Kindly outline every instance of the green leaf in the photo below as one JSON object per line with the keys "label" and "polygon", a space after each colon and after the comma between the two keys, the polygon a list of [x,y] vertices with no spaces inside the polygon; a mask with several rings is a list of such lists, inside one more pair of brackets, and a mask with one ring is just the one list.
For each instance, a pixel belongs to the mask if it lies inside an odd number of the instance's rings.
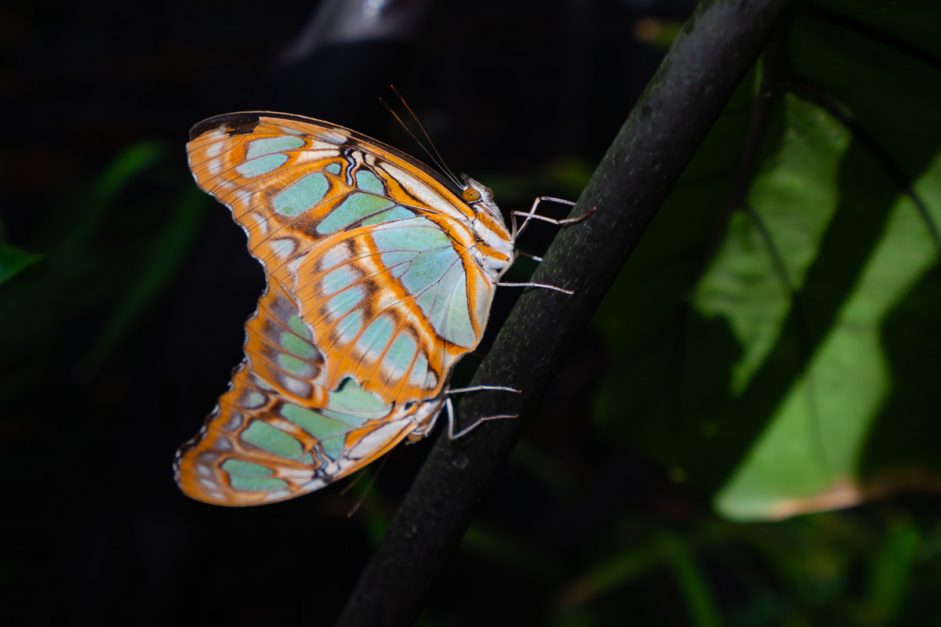
{"label": "green leaf", "polygon": [[127,187],[144,173],[166,159],[170,149],[165,143],[156,141],[142,141],[128,147],[116,156],[105,171],[94,180],[93,184],[71,203],[62,208],[68,213],[61,216],[55,216],[50,220],[51,228],[49,239],[56,242],[57,247],[61,254],[70,254],[75,247],[87,245],[88,240],[102,228],[110,210],[114,207],[114,201]]}
{"label": "green leaf", "polygon": [[[617,354],[626,356],[603,385],[596,409],[601,429],[645,448],[671,466],[671,475],[714,495],[718,511],[739,520],[774,518],[844,506],[903,489],[941,489],[941,462],[936,453],[941,427],[933,416],[932,373],[941,356],[941,274],[938,269],[941,212],[941,135],[927,131],[937,128],[938,93],[924,86],[941,84],[937,39],[922,24],[941,20],[941,9],[913,2],[876,3],[852,18],[845,2],[828,2],[826,10],[812,9],[798,16],[786,31],[784,55],[765,60],[759,92],[757,73],[740,90],[691,164],[595,320]],[[756,95],[773,89],[765,127],[755,124]],[[742,169],[745,138],[759,128],[757,157]],[[747,173],[741,190],[735,184],[743,170]]]}
{"label": "green leaf", "polygon": [[[25,363],[26,367],[14,369],[0,382],[0,398],[15,397],[44,384],[50,370],[85,379],[96,372],[157,297],[166,289],[193,245],[203,216],[203,197],[194,190],[183,170],[164,167],[169,147],[164,143],[143,141],[120,152],[100,175],[78,190],[66,194],[60,206],[49,215],[47,232],[40,237],[38,247],[44,251],[44,262],[33,281],[12,284],[0,292],[0,312],[6,324],[0,334],[0,354],[10,363]],[[65,336],[78,345],[65,359],[61,353]],[[177,190],[184,184],[188,191],[181,196]]]}
{"label": "green leaf", "polygon": [[133,326],[148,307],[166,288],[179,270],[194,244],[196,236],[205,216],[206,197],[197,188],[189,188],[181,194],[181,198],[169,209],[166,221],[146,244],[146,249],[138,252],[136,256],[139,266],[135,272],[135,277],[126,290],[123,290],[108,319],[79,368],[80,373],[86,377],[93,375],[106,360],[119,342]]}
{"label": "green leaf", "polygon": [[908,580],[920,539],[920,535],[917,529],[911,522],[904,520],[895,520],[888,529],[872,571],[869,600],[870,610],[873,614],[872,623],[886,623],[897,617],[898,611],[908,586]]}
{"label": "green leaf", "polygon": [[719,626],[722,622],[707,580],[690,548],[678,535],[670,534],[661,538],[662,549],[673,573],[690,614],[691,624],[701,627]]}
{"label": "green leaf", "polygon": [[40,255],[23,250],[7,244],[0,244],[0,286],[27,268],[41,261],[44,258]]}

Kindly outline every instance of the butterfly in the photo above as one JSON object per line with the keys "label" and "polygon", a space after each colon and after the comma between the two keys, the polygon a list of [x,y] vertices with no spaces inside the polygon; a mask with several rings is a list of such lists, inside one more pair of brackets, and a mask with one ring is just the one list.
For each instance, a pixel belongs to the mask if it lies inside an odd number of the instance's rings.
{"label": "butterfly", "polygon": [[216,505],[243,506],[281,501],[314,491],[367,465],[403,440],[415,441],[429,433],[442,409],[450,407],[446,387],[453,364],[481,341],[498,281],[515,259],[516,215],[556,222],[535,214],[536,202],[530,212],[515,212],[509,230],[489,188],[468,177],[447,181],[429,166],[385,144],[338,125],[296,115],[265,112],[243,112],[212,117],[193,126],[187,146],[189,166],[199,187],[226,205],[247,236],[249,252],[263,265],[267,286],[246,326],[244,357],[198,435],[178,449],[174,464],[176,481],[186,496]]}

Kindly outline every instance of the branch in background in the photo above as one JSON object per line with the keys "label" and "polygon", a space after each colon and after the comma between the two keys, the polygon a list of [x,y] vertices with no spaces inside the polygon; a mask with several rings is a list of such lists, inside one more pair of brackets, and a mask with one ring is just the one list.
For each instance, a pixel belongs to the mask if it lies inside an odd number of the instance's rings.
{"label": "branch in background", "polygon": [[821,89],[809,82],[793,79],[786,84],[796,95],[813,103],[822,108],[848,130],[855,140],[871,154],[890,177],[894,179],[901,192],[914,204],[927,229],[937,250],[941,253],[941,229],[936,223],[924,199],[916,192],[911,181],[911,177],[896,160],[875,138],[870,132],[857,121],[844,105]]}
{"label": "branch in background", "polygon": [[733,213],[746,207],[748,194],[751,186],[760,151],[766,137],[770,122],[772,110],[779,95],[779,85],[781,78],[789,73],[787,58],[787,30],[783,27],[773,34],[765,47],[761,64],[761,74],[760,83],[752,105],[747,132],[737,165],[730,192],[708,244],[708,249],[700,269],[696,282],[704,275],[726,234],[729,222]]}
{"label": "branch in background", "polygon": [[913,45],[903,39],[895,37],[883,30],[861,21],[818,6],[809,6],[803,13],[806,17],[830,24],[876,41],[889,48],[899,53],[913,57],[919,61],[941,71],[941,60],[930,52]]}
{"label": "branch in background", "polygon": [[[461,404],[459,414],[465,422],[481,416],[519,412],[524,418],[538,402],[567,349],[582,330],[646,228],[790,4],[789,0],[703,1],[685,27],[599,165],[574,210],[576,216],[596,206],[599,212],[580,224],[561,230],[532,280],[576,290],[574,298],[545,290],[530,290],[520,298],[471,384],[500,384],[524,390],[516,399],[497,393],[468,396]],[[428,590],[463,536],[473,510],[505,462],[522,429],[524,421],[496,421],[482,426],[470,436],[453,442],[441,434],[390,527],[388,536],[364,571],[340,619],[339,625],[401,625],[413,623]]]}

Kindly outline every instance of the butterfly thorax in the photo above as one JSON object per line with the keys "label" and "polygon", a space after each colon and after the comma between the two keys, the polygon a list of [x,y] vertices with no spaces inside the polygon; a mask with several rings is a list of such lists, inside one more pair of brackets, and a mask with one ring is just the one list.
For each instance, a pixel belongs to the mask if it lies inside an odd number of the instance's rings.
{"label": "butterfly thorax", "polygon": [[473,210],[475,215],[470,225],[477,243],[472,250],[473,256],[482,269],[494,280],[498,279],[514,261],[515,256],[513,240],[505,225],[502,213],[494,201],[492,190],[464,174],[463,178],[465,183],[461,191],[462,198]]}

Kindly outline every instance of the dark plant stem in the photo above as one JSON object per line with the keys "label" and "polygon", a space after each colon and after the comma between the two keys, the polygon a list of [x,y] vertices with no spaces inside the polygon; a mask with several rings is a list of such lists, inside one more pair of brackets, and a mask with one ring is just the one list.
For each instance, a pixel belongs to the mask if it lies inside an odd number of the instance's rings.
{"label": "dark plant stem", "polygon": [[[789,74],[787,40],[791,19],[784,18],[766,43],[760,63],[761,75],[758,91],[753,100],[747,130],[731,184],[730,191],[705,244],[697,272],[690,282],[688,290],[691,294],[703,278],[724,240],[734,213],[746,209],[748,196],[762,147],[768,132],[772,111],[780,96],[779,84],[782,77]],[[688,348],[688,323],[693,313],[694,303],[690,299],[677,317],[675,339],[670,370],[670,381],[678,388],[682,385]],[[681,417],[680,400],[678,396],[673,401],[676,405],[671,412]],[[787,280],[785,286],[788,292],[793,293]]]}
{"label": "dark plant stem", "polygon": [[761,64],[762,74],[758,92],[754,99],[745,140],[732,182],[732,187],[721,214],[719,223],[709,241],[709,249],[696,281],[698,283],[718,249],[725,236],[732,213],[746,208],[748,194],[753,180],[755,168],[759,161],[760,152],[770,124],[772,110],[779,95],[779,85],[782,75],[789,73],[787,61],[787,29],[785,24],[775,32],[769,40],[764,51]]}
{"label": "dark plant stem", "polygon": [[456,441],[440,436],[390,527],[387,538],[366,567],[338,623],[343,626],[411,624],[419,612],[424,597],[461,539],[474,509],[505,462],[522,429],[527,414],[540,399],[570,344],[580,333],[662,203],[791,2],[787,0],[705,0],[683,30],[597,168],[572,214],[577,216],[596,206],[597,212],[582,223],[561,230],[532,280],[575,289],[573,297],[546,290],[529,290],[519,300],[475,376],[473,384],[493,383],[524,390],[522,395],[484,393],[465,397],[457,413],[467,421],[494,414],[520,413],[524,420],[487,423],[465,438]]}

